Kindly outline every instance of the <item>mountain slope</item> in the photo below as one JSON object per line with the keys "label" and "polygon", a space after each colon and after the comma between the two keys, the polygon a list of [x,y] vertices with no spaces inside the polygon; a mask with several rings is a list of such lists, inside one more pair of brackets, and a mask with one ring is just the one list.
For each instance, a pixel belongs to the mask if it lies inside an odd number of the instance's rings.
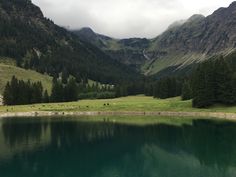
{"label": "mountain slope", "polygon": [[227,8],[221,8],[215,11],[212,15],[205,17],[201,15],[195,15],[190,18],[184,23],[180,25],[170,28],[161,35],[154,39],[152,41],[148,50],[147,51],[147,55],[153,60],[145,64],[143,68],[147,74],[153,74],[161,71],[169,67],[173,67],[178,70],[183,68],[191,64],[196,63],[211,57],[215,55],[221,55],[219,54],[227,55],[235,51],[236,45],[236,2],[234,2]]}
{"label": "mountain slope", "polygon": [[127,65],[132,65],[138,68],[147,75],[158,75],[162,76],[167,75],[175,75],[177,72],[182,74],[190,71],[192,67],[198,63],[207,59],[211,58],[216,55],[222,55],[226,56],[236,51],[236,2],[234,2],[227,8],[221,8],[215,11],[213,14],[206,17],[198,14],[194,15],[188,19],[178,21],[169,26],[169,27],[165,32],[153,39],[142,39],[136,38],[132,39],[122,39],[120,40],[97,34],[88,28],[84,28],[78,31],[74,31],[79,37],[85,40],[90,41],[99,48],[101,49],[111,57]]}
{"label": "mountain slope", "polygon": [[57,75],[61,72],[66,70],[70,74],[75,76],[78,80],[87,79],[87,78],[105,83],[113,83],[120,82],[124,80],[133,80],[140,76],[128,67],[112,59],[102,51],[93,45],[81,40],[75,35],[56,25],[50,20],[45,18],[39,8],[32,4],[30,0],[0,0],[0,57],[7,57],[14,58],[17,62],[18,66],[30,68],[42,73],[45,72],[53,76]]}
{"label": "mountain slope", "polygon": [[30,80],[30,81],[34,82],[41,81],[42,84],[44,89],[48,90],[48,92],[51,92],[52,82],[52,78],[47,75],[44,75],[37,72],[36,71],[28,70],[11,65],[1,64],[0,62],[0,94],[3,94],[4,89],[7,82],[7,81],[11,80],[11,79],[13,75],[17,76],[18,79],[26,81]]}
{"label": "mountain slope", "polygon": [[77,35],[83,40],[90,42],[102,50],[108,55],[114,59],[124,64],[131,66],[135,68],[140,68],[140,66],[144,64],[147,59],[143,53],[144,53],[144,49],[148,47],[149,43],[149,40],[145,38],[140,38],[120,39],[116,39],[103,35],[95,33],[92,29],[88,28],[81,28],[83,29],[72,31]]}

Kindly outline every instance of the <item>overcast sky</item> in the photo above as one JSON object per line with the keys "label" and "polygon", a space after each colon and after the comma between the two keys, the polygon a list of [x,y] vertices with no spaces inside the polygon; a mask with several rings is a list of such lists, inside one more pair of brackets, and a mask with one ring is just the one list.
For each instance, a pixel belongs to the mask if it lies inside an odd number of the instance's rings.
{"label": "overcast sky", "polygon": [[39,6],[42,10],[45,16],[53,20],[57,24],[63,26],[68,26],[72,29],[78,29],[82,27],[90,27],[96,32],[118,38],[137,37],[155,37],[166,29],[169,25],[175,21],[188,18],[194,14],[199,14],[208,15],[220,7],[227,7],[234,0],[160,0],[32,0],[32,2]]}

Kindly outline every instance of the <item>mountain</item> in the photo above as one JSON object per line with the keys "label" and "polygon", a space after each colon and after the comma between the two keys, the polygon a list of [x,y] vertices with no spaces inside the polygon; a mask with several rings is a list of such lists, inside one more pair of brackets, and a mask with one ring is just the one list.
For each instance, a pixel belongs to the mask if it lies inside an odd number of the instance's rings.
{"label": "mountain", "polygon": [[19,67],[34,70],[41,73],[46,73],[51,76],[58,76],[63,72],[76,77],[78,81],[90,79],[104,83],[120,83],[126,81],[136,80],[142,77],[140,73],[161,77],[168,75],[172,75],[188,73],[198,63],[218,55],[223,55],[233,61],[236,51],[236,2],[233,2],[229,7],[216,10],[213,14],[206,17],[202,15],[196,14],[186,20],[181,20],[171,24],[165,32],[153,39],[139,38],[121,39],[117,39],[96,33],[91,28],[83,28],[79,30],[69,31],[56,25],[50,20],[44,17],[39,7],[35,6],[30,0],[0,0],[0,58],[5,58],[14,59]]}
{"label": "mountain", "polygon": [[188,19],[175,22],[169,26],[167,30],[160,35],[153,39],[142,39],[138,38],[124,39],[116,39],[98,34],[88,28],[84,28],[73,32],[86,41],[92,41],[92,43],[101,49],[111,57],[122,63],[129,65],[133,65],[146,75],[157,75],[161,76],[170,75],[174,75],[177,73],[188,73],[195,64],[218,55],[228,56],[234,53],[236,48],[236,2],[233,2],[229,7],[216,10],[213,14],[206,17],[200,14],[193,15]]}
{"label": "mountain", "polygon": [[114,60],[111,57],[95,46],[81,39],[77,36],[63,28],[56,25],[50,20],[44,17],[39,7],[35,6],[30,0],[0,0],[0,58],[10,58],[16,60],[18,66],[35,70],[41,73],[47,73],[52,76],[58,76],[61,72],[65,72],[76,77],[78,81],[90,79],[104,83],[115,83],[127,80],[127,81],[137,79],[140,75],[129,67]]}
{"label": "mountain", "polygon": [[132,67],[138,69],[145,63],[147,59],[144,53],[149,44],[149,40],[145,38],[118,39],[113,38],[103,35],[95,33],[92,29],[88,28],[81,28],[83,29],[71,31],[74,33],[79,36],[82,40],[89,42],[96,46],[102,50],[108,55],[112,58],[122,63]]}
{"label": "mountain", "polygon": [[212,57],[216,55],[228,55],[234,52],[236,48],[236,2],[234,2],[227,8],[221,8],[215,11],[212,15],[205,17],[201,15],[194,15],[181,25],[174,26],[173,28],[170,28],[162,34],[156,38],[152,40],[150,45],[146,52],[146,53],[151,59],[143,68],[146,72],[146,74],[152,74],[160,72],[168,68],[172,68],[172,71],[181,70],[195,63],[197,63]]}

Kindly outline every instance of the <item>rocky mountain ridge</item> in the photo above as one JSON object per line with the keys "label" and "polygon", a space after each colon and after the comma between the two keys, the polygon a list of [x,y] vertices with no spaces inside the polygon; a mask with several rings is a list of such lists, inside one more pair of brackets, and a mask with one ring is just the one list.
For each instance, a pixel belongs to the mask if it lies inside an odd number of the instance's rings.
{"label": "rocky mountain ridge", "polygon": [[210,15],[206,17],[202,15],[198,14],[191,16],[190,19],[178,21],[169,26],[167,30],[160,35],[153,39],[138,39],[140,38],[119,40],[108,37],[104,39],[94,32],[95,35],[90,35],[91,39],[87,37],[86,33],[80,33],[84,30],[74,32],[82,38],[87,39],[94,42],[94,44],[110,56],[123,63],[130,65],[134,65],[141,68],[141,71],[147,75],[152,75],[167,70],[170,72],[174,72],[177,70],[181,70],[188,66],[202,61],[217,55],[228,55],[235,52],[236,46],[236,2],[232,2],[228,8],[220,8]]}

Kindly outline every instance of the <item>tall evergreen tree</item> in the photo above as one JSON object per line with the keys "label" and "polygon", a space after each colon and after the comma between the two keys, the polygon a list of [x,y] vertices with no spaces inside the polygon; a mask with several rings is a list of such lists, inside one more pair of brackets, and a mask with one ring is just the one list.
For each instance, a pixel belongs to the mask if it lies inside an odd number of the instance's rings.
{"label": "tall evergreen tree", "polygon": [[220,103],[227,104],[232,104],[233,102],[233,95],[232,90],[233,92],[232,83],[232,72],[228,64],[224,59],[225,58],[221,57],[215,61],[214,64],[214,79],[215,97],[215,101]]}
{"label": "tall evergreen tree", "polygon": [[6,84],[5,89],[3,95],[4,104],[7,105],[20,105],[25,104],[40,103],[42,100],[42,94],[43,88],[41,82],[33,83],[29,82],[31,81],[25,82],[22,80],[18,80],[14,75],[11,80],[11,81]]}
{"label": "tall evergreen tree", "polygon": [[6,105],[13,105],[14,101],[13,103],[13,97],[11,93],[12,93],[11,89],[10,82],[7,82],[6,86],[3,93],[3,104]]}
{"label": "tall evergreen tree", "polygon": [[192,98],[192,90],[191,85],[189,81],[185,81],[183,84],[182,89],[182,95],[181,96],[182,100],[188,100]]}
{"label": "tall evergreen tree", "polygon": [[57,80],[54,80],[53,83],[52,87],[52,91],[50,100],[53,102],[63,102],[64,100],[64,90],[63,86],[61,82]]}
{"label": "tall evergreen tree", "polygon": [[233,90],[232,84],[234,84],[232,77],[232,73],[230,68],[226,61],[221,57],[222,58],[220,58],[216,60],[211,60],[203,63],[199,65],[199,66],[195,72],[193,78],[193,106],[196,107],[207,107],[212,105],[215,103],[231,104],[234,103],[234,88]]}
{"label": "tall evergreen tree", "polygon": [[49,103],[50,101],[49,95],[47,90],[45,90],[43,96],[43,103]]}
{"label": "tall evergreen tree", "polygon": [[199,65],[193,76],[193,107],[197,107],[201,108],[203,107],[207,107],[213,104],[215,100],[214,89],[214,69],[213,65],[214,63],[210,61],[204,63]]}
{"label": "tall evergreen tree", "polygon": [[67,84],[68,79],[69,75],[69,74],[66,68],[63,68],[61,76],[62,82],[63,84]]}
{"label": "tall evergreen tree", "polygon": [[77,101],[78,97],[78,88],[75,78],[69,78],[69,80],[67,84],[64,89],[64,93],[65,101]]}

